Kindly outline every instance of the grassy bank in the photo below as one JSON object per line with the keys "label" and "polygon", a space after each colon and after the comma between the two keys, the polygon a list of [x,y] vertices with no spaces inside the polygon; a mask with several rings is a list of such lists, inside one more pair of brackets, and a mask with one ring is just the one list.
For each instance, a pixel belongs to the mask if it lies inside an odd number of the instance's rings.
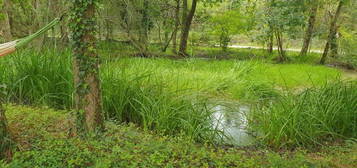
{"label": "grassy bank", "polygon": [[[134,81],[139,81],[133,83],[146,83],[148,87],[152,85],[160,86],[158,88],[175,92],[201,92],[211,95],[236,99],[249,99],[254,100],[258,98],[274,95],[277,90],[290,89],[298,89],[303,87],[318,86],[332,80],[338,79],[341,75],[341,71],[323,66],[317,66],[305,64],[277,64],[265,63],[261,61],[215,60],[187,59],[189,60],[173,60],[161,58],[155,59],[131,58],[123,58],[115,61],[105,61],[101,69],[104,83],[110,79],[105,77],[110,75],[120,78],[126,78],[117,82],[126,83]],[[71,107],[73,89],[72,84],[71,59],[70,52],[66,51],[57,52],[52,50],[49,50],[39,53],[28,50],[19,52],[10,57],[1,60],[0,65],[4,71],[0,72],[0,81],[8,86],[8,99],[17,102],[31,104],[42,104],[54,107]]]}
{"label": "grassy bank", "polygon": [[[280,122],[289,117],[285,112],[295,108],[295,94],[300,92],[306,88],[314,87],[319,88],[330,82],[339,80],[343,73],[339,70],[322,66],[307,64],[275,64],[259,60],[218,60],[194,58],[178,60],[163,58],[136,58],[124,57],[113,59],[108,59],[105,54],[102,59],[101,74],[101,81],[103,93],[103,103],[106,119],[117,123],[133,123],[145,130],[149,130],[161,135],[185,137],[196,142],[213,142],[216,135],[222,133],[211,127],[212,115],[213,111],[211,98],[223,100],[227,99],[247,103],[265,102],[278,99],[287,93],[294,93],[288,96],[288,100],[294,99],[286,109],[280,110],[281,116],[275,119],[278,121],[266,126],[275,126],[277,130],[285,128],[285,124]],[[67,51],[56,51],[49,49],[40,53],[29,50],[20,51],[9,57],[0,60],[0,66],[3,70],[0,74],[0,83],[5,85],[6,101],[12,103],[39,106],[46,106],[57,109],[72,109],[74,91],[72,77],[71,53]],[[269,139],[279,147],[288,143],[308,143],[309,130],[304,128],[317,123],[300,120],[301,131],[289,133],[290,138],[276,136],[277,140]],[[320,97],[314,97],[305,100],[310,105],[326,104],[326,109],[335,112],[337,107],[346,105],[342,103],[336,105],[336,108],[328,105],[333,100],[320,98],[326,93],[321,90]],[[319,115],[320,109],[316,108],[309,114],[297,116],[302,119],[308,116]],[[302,104],[300,109],[295,110],[296,114],[311,109],[304,109]],[[326,118],[334,120],[335,113],[329,113]],[[315,132],[325,132],[324,128],[317,127]],[[347,115],[353,114],[350,108],[345,110]],[[346,97],[354,94],[352,92],[345,92]],[[261,118],[257,118],[258,122],[268,122]],[[279,135],[288,134],[273,130]],[[353,105],[353,101],[346,101],[348,105]],[[280,106],[275,101],[273,105]],[[341,127],[347,127],[347,123]],[[263,132],[269,132],[268,128]],[[298,128],[294,126],[291,130]],[[316,134],[316,138],[321,138]]]}
{"label": "grassy bank", "polygon": [[[110,120],[114,120],[119,123],[128,122],[132,122],[146,129],[155,131],[167,135],[176,135],[181,134],[197,141],[209,141],[213,140],[212,136],[219,132],[211,128],[209,122],[212,111],[207,108],[207,102],[204,97],[199,97],[197,93],[189,90],[183,91],[173,90],[169,92],[164,90],[166,84],[162,81],[156,81],[149,71],[147,72],[134,73],[123,70],[108,63],[104,65],[101,71],[103,95],[103,102],[106,119]],[[40,53],[29,51],[19,52],[12,56],[1,60],[0,66],[5,70],[1,71],[0,82],[5,85],[6,99],[8,102],[38,106],[47,106],[59,109],[72,109],[73,96],[74,88],[73,88],[71,64],[71,55],[69,51],[55,52],[51,49]]]}
{"label": "grassy bank", "polygon": [[303,147],[308,148],[326,145],[326,144],[339,142],[341,143],[346,140],[357,142],[357,81],[352,82],[334,82],[320,87],[307,89],[297,94],[289,94],[278,98],[277,100],[264,105],[251,113],[251,126],[262,135],[258,136],[267,144],[276,148],[288,148]]}
{"label": "grassy bank", "polygon": [[180,138],[171,138],[163,136],[159,136],[130,125],[123,125],[119,126],[110,122],[106,122],[107,132],[101,138],[95,137],[84,139],[67,136],[70,123],[67,111],[58,111],[46,108],[32,108],[21,106],[7,105],[6,107],[10,128],[14,138],[17,142],[17,150],[11,163],[0,163],[0,167],[8,168],[29,167],[46,167],[50,168],[65,167],[96,167],[100,168],[119,167],[233,167],[297,167],[356,167],[357,148],[356,144],[347,144],[344,146],[335,146],[327,147],[317,152],[307,152],[303,150],[297,150],[294,152],[274,152],[267,149],[258,149],[252,148],[242,149],[226,147],[227,148],[216,148],[212,146],[192,143],[191,141]]}

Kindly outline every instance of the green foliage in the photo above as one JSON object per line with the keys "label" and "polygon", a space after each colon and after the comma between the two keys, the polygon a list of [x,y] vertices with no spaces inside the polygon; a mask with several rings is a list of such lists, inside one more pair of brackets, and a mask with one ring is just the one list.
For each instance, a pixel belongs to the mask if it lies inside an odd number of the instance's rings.
{"label": "green foliage", "polygon": [[0,72],[0,83],[5,84],[6,98],[8,101],[25,104],[45,105],[57,108],[68,108],[72,107],[72,99],[73,87],[71,54],[68,50],[60,51],[54,51],[51,49],[39,52],[31,50],[24,50],[14,53],[11,57],[0,60],[0,67],[4,70]]}
{"label": "green foliage", "polygon": [[282,0],[270,0],[269,4],[268,5],[268,9],[266,10],[267,14],[265,19],[267,24],[273,26],[274,29],[282,32],[286,32],[291,36],[289,37],[293,37],[295,36],[298,29],[301,29],[301,25],[304,25],[305,17],[303,13],[304,9],[304,1],[298,0],[292,0],[288,1]]}
{"label": "green foliage", "polygon": [[[75,94],[76,98],[75,100],[76,106],[77,128],[78,132],[83,133],[86,128],[85,123],[85,109],[89,103],[87,96],[97,96],[97,99],[100,99],[100,92],[99,95],[90,95],[90,91],[91,93],[96,94],[94,90],[100,90],[98,82],[99,80],[99,56],[97,55],[96,46],[97,28],[96,23],[97,19],[95,15],[97,11],[98,0],[90,0],[86,1],[78,0],[73,0],[72,3],[71,13],[69,18],[70,22],[70,28],[72,32],[71,42],[72,42],[74,57],[74,68]],[[99,103],[94,106],[99,106],[100,109],[102,107]],[[97,116],[96,120],[102,120]],[[100,110],[95,113],[101,113]],[[97,86],[99,88],[92,88]],[[96,101],[101,101],[99,100],[93,100]]]}
{"label": "green foliage", "polygon": [[343,62],[344,62],[348,64],[353,68],[357,68],[357,32],[347,32],[346,30],[342,30],[341,32],[342,38],[340,43],[341,49],[341,58],[338,58]]}
{"label": "green foliage", "polygon": [[[107,115],[107,119],[112,119],[121,122],[132,122],[146,129],[169,135],[176,135],[181,134],[198,141],[213,140],[212,136],[216,132],[209,126],[209,120],[211,112],[206,106],[208,101],[196,96],[197,92],[190,90],[183,92],[177,90],[173,90],[169,92],[164,91],[166,83],[162,81],[155,82],[154,78],[149,71],[142,73],[133,73],[113,64],[109,64],[103,67],[102,77],[104,108]],[[44,105],[61,109],[71,109],[73,100],[73,79],[71,59],[71,53],[67,51],[61,52],[50,51],[39,53],[28,50],[16,53],[13,57],[7,59],[1,60],[0,67],[12,66],[0,74],[0,82],[8,86],[4,89],[7,94],[6,98],[10,102],[25,104],[40,105]]]}
{"label": "green foliage", "polygon": [[214,16],[210,19],[210,21],[212,25],[211,32],[212,35],[217,37],[219,42],[219,45],[224,49],[222,50],[226,50],[231,40],[233,35],[241,33],[245,30],[245,25],[247,24],[243,15],[238,11],[230,11],[219,14],[218,14]]}
{"label": "green foliage", "polygon": [[357,124],[357,84],[355,80],[350,82],[333,82],[320,88],[315,88],[307,89],[296,95],[292,93],[282,97],[276,101],[260,107],[252,113],[251,119],[254,127],[262,134],[260,137],[265,143],[276,148],[312,147],[320,146],[328,142],[333,142],[340,139],[356,138]]}
{"label": "green foliage", "polygon": [[[145,129],[168,135],[184,135],[189,138],[199,141],[213,141],[212,136],[217,133],[209,127],[209,122],[212,111],[208,108],[209,104],[205,97],[216,97],[234,99],[239,99],[243,101],[255,101],[276,98],[282,88],[294,89],[314,85],[320,85],[340,75],[340,71],[320,66],[315,66],[303,64],[293,64],[277,65],[257,61],[221,60],[207,60],[193,59],[183,60],[159,59],[122,58],[115,60],[111,58],[108,62],[104,61],[109,56],[103,56],[103,65],[101,71],[104,110],[107,118],[119,122],[132,122]],[[11,57],[0,60],[0,67],[5,71],[0,71],[0,83],[6,84],[6,99],[10,102],[35,105],[43,105],[63,109],[71,109],[73,100],[73,80],[71,55],[69,51],[59,51],[50,49],[41,53],[30,50],[21,50]],[[212,51],[221,51],[215,47]],[[101,51],[105,55],[110,54],[105,51]],[[237,58],[241,52],[236,52]]]}
{"label": "green foliage", "polygon": [[11,153],[8,152],[11,151],[13,147],[13,142],[10,135],[8,128],[7,121],[5,114],[5,111],[3,107],[2,101],[0,99],[0,160],[5,159],[9,159]]}
{"label": "green foliage", "polygon": [[107,131],[100,137],[90,137],[86,139],[76,138],[68,138],[63,129],[65,125],[68,112],[56,111],[50,109],[40,108],[34,109],[32,108],[8,105],[10,127],[16,131],[15,135],[17,139],[21,140],[18,145],[21,150],[16,152],[13,159],[10,163],[5,163],[0,161],[0,167],[7,168],[30,167],[41,167],[58,168],[67,167],[71,168],[80,167],[100,168],[119,167],[215,167],[219,168],[238,167],[250,168],[263,167],[290,167],[294,168],[307,167],[332,167],[349,166],[353,167],[356,154],[356,144],[351,143],[348,145],[340,147],[331,147],[323,151],[310,153],[305,151],[299,150],[296,152],[283,152],[277,153],[267,149],[241,149],[229,147],[216,147],[205,145],[195,144],[184,138],[172,138],[163,136],[159,136],[146,131],[141,130],[132,125],[123,125],[119,126],[110,122],[106,124]]}
{"label": "green foliage", "polygon": [[146,130],[150,130],[167,135],[184,135],[196,141],[213,141],[216,131],[212,128],[210,123],[212,111],[207,106],[208,101],[197,95],[191,88],[184,91],[172,90],[166,90],[166,81],[162,81],[151,73],[149,69],[143,69],[135,72],[130,68],[118,66],[118,64],[110,64],[105,67],[101,76],[102,81],[104,109],[108,119],[112,119],[121,122],[132,122],[142,127]]}

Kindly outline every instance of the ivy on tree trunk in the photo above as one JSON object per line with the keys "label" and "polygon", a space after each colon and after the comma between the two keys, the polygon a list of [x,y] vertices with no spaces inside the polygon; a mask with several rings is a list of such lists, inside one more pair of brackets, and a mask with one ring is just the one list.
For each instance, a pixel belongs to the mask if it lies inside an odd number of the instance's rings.
{"label": "ivy on tree trunk", "polygon": [[96,17],[95,13],[98,0],[92,0],[85,1],[79,0],[73,0],[72,14],[70,18],[71,22],[72,37],[74,54],[73,62],[75,87],[76,88],[75,95],[77,126],[77,133],[100,131],[104,130],[104,125],[101,101],[101,93],[99,75],[99,57],[96,51]]}
{"label": "ivy on tree trunk", "polygon": [[306,55],[310,46],[311,41],[314,30],[317,15],[318,7],[318,1],[312,4],[310,15],[308,23],[308,27],[307,27],[304,39],[303,46],[301,51],[300,56],[302,56]]}
{"label": "ivy on tree trunk", "polygon": [[340,0],[335,14],[331,22],[330,28],[330,32],[325,47],[323,54],[320,60],[320,64],[325,64],[327,59],[328,54],[331,48],[331,46],[334,47],[333,45],[335,36],[338,29],[337,22],[342,10],[342,8],[344,4],[344,0]]}

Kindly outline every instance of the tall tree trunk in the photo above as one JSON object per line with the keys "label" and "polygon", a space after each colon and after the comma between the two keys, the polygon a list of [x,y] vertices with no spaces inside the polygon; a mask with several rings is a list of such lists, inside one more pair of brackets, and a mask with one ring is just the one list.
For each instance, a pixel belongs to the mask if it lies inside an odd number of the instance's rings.
{"label": "tall tree trunk", "polygon": [[11,158],[12,154],[11,150],[12,144],[10,134],[8,129],[7,122],[5,114],[5,111],[1,103],[1,99],[0,101],[0,160],[4,160],[2,159],[8,160]]}
{"label": "tall tree trunk", "polygon": [[12,40],[11,27],[9,17],[9,12],[11,4],[9,3],[12,3],[8,0],[4,0],[3,3],[3,8],[2,12],[3,16],[3,20],[0,20],[1,26],[2,24],[1,28],[5,41],[10,41]]}
{"label": "tall tree trunk", "polygon": [[72,22],[71,28],[73,32],[74,50],[74,78],[76,90],[75,92],[76,96],[75,99],[77,115],[77,133],[81,133],[98,131],[102,131],[104,128],[104,121],[102,112],[100,83],[99,76],[99,57],[96,51],[96,18],[95,13],[96,9],[95,5],[96,1],[91,1],[73,0],[73,8],[75,18]]}
{"label": "tall tree trunk", "polygon": [[[187,56],[188,54],[186,52],[187,48],[187,44],[190,30],[192,24],[193,18],[195,14],[197,6],[197,0],[192,0],[192,4],[191,9],[186,18],[184,21],[183,28],[181,36],[180,48],[179,53],[182,56]],[[183,0],[186,1],[188,0]],[[185,14],[185,11],[184,12]]]}
{"label": "tall tree trunk", "polygon": [[330,32],[328,37],[327,42],[325,46],[324,52],[321,58],[320,63],[321,64],[325,64],[327,59],[328,54],[331,47],[331,45],[333,42],[334,36],[336,35],[337,29],[337,22],[342,10],[342,6],[344,5],[344,0],[340,0],[339,3],[339,4],[333,19],[331,22],[330,28]]}
{"label": "tall tree trunk", "polygon": [[173,53],[177,53],[177,37],[178,31],[180,24],[180,20],[179,16],[180,12],[180,6],[181,0],[176,0],[177,6],[176,4],[175,15],[175,26],[173,36],[173,40],[172,38],[173,44]]}
{"label": "tall tree trunk", "polygon": [[302,56],[306,55],[310,46],[310,45],[312,38],[313,33],[316,20],[317,13],[318,9],[318,1],[314,2],[313,2],[310,14],[310,17],[308,23],[308,27],[307,27],[304,39],[303,46],[301,51],[300,56]]}

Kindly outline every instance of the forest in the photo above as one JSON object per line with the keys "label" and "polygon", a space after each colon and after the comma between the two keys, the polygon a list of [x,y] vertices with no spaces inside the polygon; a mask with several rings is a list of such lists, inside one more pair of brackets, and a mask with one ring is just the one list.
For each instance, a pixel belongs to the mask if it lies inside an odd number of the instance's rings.
{"label": "forest", "polygon": [[0,168],[119,168],[123,167],[162,168],[200,167],[205,168],[267,167],[276,168],[327,168],[332,167],[357,168],[357,0],[352,0],[39,0],[0,0]]}

